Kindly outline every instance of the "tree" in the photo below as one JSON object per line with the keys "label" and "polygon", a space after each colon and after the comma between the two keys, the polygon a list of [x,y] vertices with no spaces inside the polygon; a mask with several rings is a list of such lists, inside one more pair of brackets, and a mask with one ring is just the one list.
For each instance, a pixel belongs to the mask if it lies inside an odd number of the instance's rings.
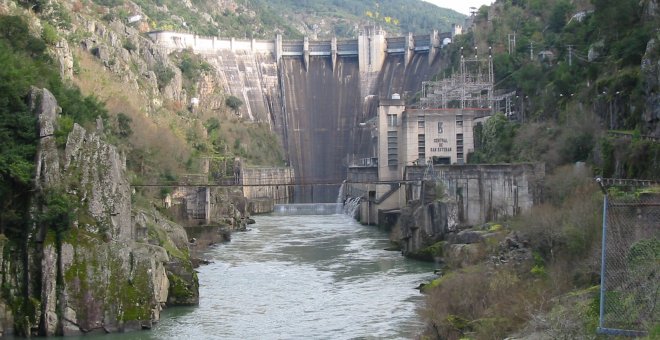
{"label": "tree", "polygon": [[243,101],[239,98],[235,96],[231,95],[225,99],[225,104],[229,107],[236,113],[238,112],[239,108],[243,105]]}
{"label": "tree", "polygon": [[174,71],[167,66],[162,64],[158,64],[155,69],[156,79],[157,77],[157,83],[160,90],[164,89],[171,81],[174,77],[175,75]]}
{"label": "tree", "polygon": [[131,136],[133,132],[131,127],[132,119],[124,113],[121,112],[117,114],[117,132],[120,138],[127,138]]}
{"label": "tree", "polygon": [[216,130],[218,130],[220,127],[220,122],[216,117],[212,117],[208,119],[204,125],[206,127],[207,131],[209,134]]}
{"label": "tree", "polygon": [[552,10],[549,20],[549,29],[554,32],[560,32],[566,24],[569,15],[574,9],[573,5],[569,1],[563,0],[556,3]]}

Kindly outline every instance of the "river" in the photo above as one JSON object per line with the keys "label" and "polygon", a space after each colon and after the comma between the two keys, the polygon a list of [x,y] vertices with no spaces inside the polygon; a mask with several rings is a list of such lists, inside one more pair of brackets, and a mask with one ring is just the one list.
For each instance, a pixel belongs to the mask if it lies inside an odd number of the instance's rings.
{"label": "river", "polygon": [[150,331],[110,336],[125,339],[325,339],[414,338],[423,327],[417,312],[424,298],[414,287],[433,278],[433,265],[403,258],[400,253],[383,250],[389,246],[388,233],[375,227],[361,225],[345,215],[309,215],[305,216],[258,216],[250,231],[233,234],[230,242],[212,248],[205,254],[213,263],[199,268],[200,292],[200,303],[198,307],[168,309],[164,311],[160,322]]}

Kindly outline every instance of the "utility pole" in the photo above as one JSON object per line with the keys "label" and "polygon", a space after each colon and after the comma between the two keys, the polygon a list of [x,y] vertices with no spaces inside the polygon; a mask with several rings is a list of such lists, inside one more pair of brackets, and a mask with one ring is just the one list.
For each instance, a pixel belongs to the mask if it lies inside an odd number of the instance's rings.
{"label": "utility pole", "polygon": [[508,34],[508,48],[509,54],[511,54],[513,49],[514,51],[516,47],[516,34],[515,32],[512,34]]}
{"label": "utility pole", "polygon": [[572,66],[572,45],[568,45],[568,58],[569,66]]}

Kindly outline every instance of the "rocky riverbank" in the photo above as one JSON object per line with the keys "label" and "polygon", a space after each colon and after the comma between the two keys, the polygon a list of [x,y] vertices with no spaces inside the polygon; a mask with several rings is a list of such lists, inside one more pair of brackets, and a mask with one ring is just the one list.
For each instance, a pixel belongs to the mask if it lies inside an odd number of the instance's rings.
{"label": "rocky riverbank", "polygon": [[63,149],[57,145],[55,136],[60,109],[53,95],[47,89],[32,89],[30,96],[30,107],[38,118],[40,140],[38,145],[36,183],[32,209],[35,222],[29,230],[24,231],[25,240],[0,239],[2,274],[0,278],[3,289],[0,301],[0,335],[13,334],[28,336],[43,335],[47,336],[126,331],[151,327],[160,317],[160,312],[165,306],[198,304],[198,279],[191,262],[187,234],[182,226],[169,220],[152,208],[133,207],[131,189],[126,176],[125,161],[115,147],[104,141],[102,131],[90,132],[75,124]]}

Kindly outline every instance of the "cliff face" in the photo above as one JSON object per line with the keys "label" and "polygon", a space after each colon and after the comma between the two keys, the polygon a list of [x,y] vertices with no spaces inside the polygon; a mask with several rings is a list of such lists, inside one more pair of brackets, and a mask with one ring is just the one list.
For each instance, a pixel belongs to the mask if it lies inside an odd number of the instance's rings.
{"label": "cliff face", "polygon": [[[646,105],[643,118],[647,128],[651,135],[655,137],[660,137],[660,40],[660,36],[657,32],[648,43],[645,53],[642,60],[642,64],[641,68],[644,79],[644,89],[646,97]],[[657,9],[653,8],[653,13],[657,12]]]}
{"label": "cliff face", "polygon": [[[186,234],[182,227],[168,221],[156,212],[132,211],[130,187],[125,175],[124,161],[115,148],[103,141],[99,133],[90,133],[76,124],[69,135],[64,152],[58,150],[54,135],[59,108],[53,95],[47,90],[33,89],[30,95],[30,106],[38,117],[40,140],[37,155],[36,191],[33,202],[34,223],[24,244],[3,243],[2,274],[5,303],[0,305],[0,318],[3,334],[14,332],[23,335],[70,335],[92,332],[111,332],[147,328],[159,319],[160,311],[165,304],[197,304],[197,278],[189,259]],[[25,255],[17,257],[7,256],[13,252]]]}
{"label": "cliff face", "polygon": [[396,242],[400,243],[403,255],[407,256],[425,258],[417,254],[420,250],[444,239],[447,234],[457,229],[455,218],[456,204],[445,202],[437,200],[437,196],[435,183],[431,182],[425,182],[422,191],[422,199],[413,201],[403,208],[398,223],[399,236]]}

